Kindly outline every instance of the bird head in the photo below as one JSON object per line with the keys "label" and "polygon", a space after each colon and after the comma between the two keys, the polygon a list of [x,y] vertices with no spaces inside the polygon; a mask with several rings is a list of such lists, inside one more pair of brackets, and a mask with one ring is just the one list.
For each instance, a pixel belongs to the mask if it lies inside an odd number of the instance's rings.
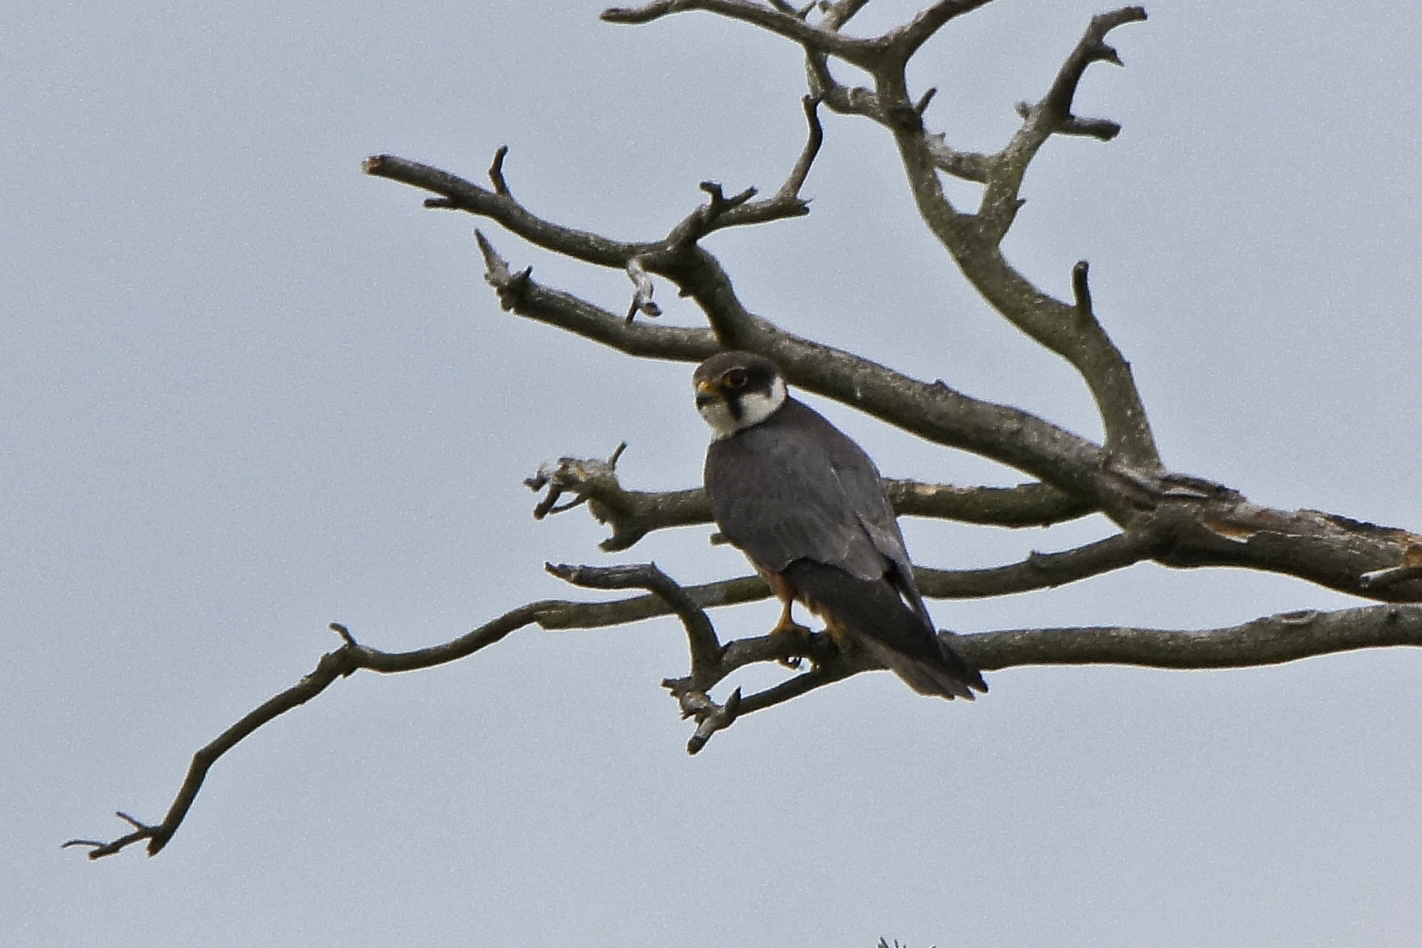
{"label": "bird head", "polygon": [[698,412],[713,430],[713,437],[718,440],[764,421],[784,403],[787,397],[786,383],[774,363],[760,356],[740,351],[728,351],[717,354],[701,364],[693,375]]}

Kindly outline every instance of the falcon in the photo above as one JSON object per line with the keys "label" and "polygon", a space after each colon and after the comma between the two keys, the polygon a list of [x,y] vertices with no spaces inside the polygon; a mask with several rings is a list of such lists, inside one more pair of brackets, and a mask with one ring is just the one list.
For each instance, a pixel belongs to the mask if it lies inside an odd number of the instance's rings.
{"label": "falcon", "polygon": [[697,409],[714,434],[706,456],[704,478],[714,518],[723,535],[746,555],[783,604],[781,616],[771,634],[807,634],[809,630],[792,620],[792,606],[797,601],[823,620],[830,635],[841,647],[860,647],[921,694],[973,700],[973,691],[988,691],[981,674],[939,638],[916,584],[903,538],[874,463],[860,447],[817,412],[788,395],[785,380],[774,363],[751,353],[727,350],[703,362],[693,374]]}

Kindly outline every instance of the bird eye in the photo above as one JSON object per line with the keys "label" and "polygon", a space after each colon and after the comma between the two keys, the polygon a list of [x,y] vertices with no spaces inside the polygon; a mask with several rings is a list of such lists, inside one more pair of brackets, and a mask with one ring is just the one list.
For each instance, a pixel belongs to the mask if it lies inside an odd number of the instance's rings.
{"label": "bird eye", "polygon": [[736,368],[728,371],[724,377],[724,384],[729,388],[742,388],[748,383],[748,377],[747,373],[744,369]]}

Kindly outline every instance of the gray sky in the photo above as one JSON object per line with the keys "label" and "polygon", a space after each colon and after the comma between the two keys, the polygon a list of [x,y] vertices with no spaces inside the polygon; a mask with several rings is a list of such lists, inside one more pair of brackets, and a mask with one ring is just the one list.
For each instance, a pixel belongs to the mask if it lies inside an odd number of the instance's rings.
{"label": "gray sky", "polygon": [[[744,562],[697,529],[663,533],[614,558],[595,549],[604,532],[580,512],[534,524],[522,478],[559,454],[603,455],[625,438],[624,478],[635,487],[681,487],[697,481],[706,433],[689,402],[689,365],[634,362],[501,312],[481,278],[469,217],[420,209],[421,194],[359,173],[363,156],[388,151],[478,178],[503,143],[511,187],[536,212],[616,237],[656,238],[696,204],[698,180],[777,187],[802,143],[800,58],[788,43],[697,13],[634,29],[599,24],[596,3],[293,3],[16,3],[0,15],[0,121],[9,131],[0,322],[1,713],[0,942],[9,945],[824,945],[995,946],[1409,945],[1422,927],[1418,655],[1400,650],[1333,656],[1270,669],[1199,674],[1099,668],[1002,671],[976,705],[920,699],[887,674],[865,675],[736,724],[695,759],[660,678],[685,671],[684,638],[669,619],[601,632],[522,632],[458,665],[397,677],[358,675],[264,729],[218,764],[184,828],[156,860],[133,851],[92,864],[61,840],[121,833],[114,809],[159,820],[196,747],[313,667],[338,619],[369,645],[399,650],[447,639],[530,599],[570,594],[540,564],[653,560],[687,583],[744,572]],[[1420,528],[1416,293],[1421,13],[1380,3],[1163,4],[1113,35],[1128,68],[1093,67],[1077,109],[1123,122],[1117,142],[1052,141],[1031,171],[1009,253],[1044,288],[1065,294],[1072,262],[1089,258],[1098,313],[1133,363],[1168,462],[1270,502]],[[1081,382],[987,313],[913,215],[885,134],[856,120],[830,117],[808,218],[712,238],[747,304],[787,327],[1095,434]],[[949,29],[919,58],[915,81],[942,87],[928,118],[960,145],[995,149],[1015,127],[1012,103],[1041,95],[1097,3],[1002,0]],[[985,603],[932,603],[939,623],[964,630],[1100,622],[1202,627],[1353,600],[1280,577],[1138,568],[1066,589]],[[994,564],[1101,535],[1091,523],[1003,535],[927,522],[907,525],[916,560],[941,567]],[[1017,474],[930,448],[832,406],[888,473],[960,482],[1016,482]],[[488,227],[514,265],[615,309],[627,305],[626,277],[574,267]],[[766,603],[717,616],[726,635],[763,632],[775,610]],[[865,30],[907,19],[915,5],[883,0],[865,12]],[[667,321],[692,324],[697,314],[663,285]]]}

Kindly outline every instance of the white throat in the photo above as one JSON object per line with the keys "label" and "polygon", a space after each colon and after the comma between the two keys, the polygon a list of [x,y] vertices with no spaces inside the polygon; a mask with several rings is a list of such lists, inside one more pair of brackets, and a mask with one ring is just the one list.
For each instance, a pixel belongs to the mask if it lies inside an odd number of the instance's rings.
{"label": "white throat", "polygon": [[713,440],[720,440],[744,429],[763,422],[783,404],[787,397],[785,381],[778,377],[773,380],[771,391],[767,393],[754,392],[743,394],[739,401],[741,411],[739,418],[733,415],[727,400],[718,398],[698,407],[699,412],[713,431]]}

